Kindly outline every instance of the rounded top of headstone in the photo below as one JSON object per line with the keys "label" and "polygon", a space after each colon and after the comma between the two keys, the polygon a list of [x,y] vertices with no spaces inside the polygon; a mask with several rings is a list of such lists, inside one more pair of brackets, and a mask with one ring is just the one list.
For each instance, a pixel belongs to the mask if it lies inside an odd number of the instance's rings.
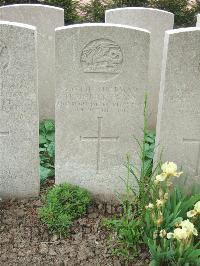
{"label": "rounded top of headstone", "polygon": [[9,5],[1,6],[0,9],[9,9],[18,8],[22,9],[20,8],[24,8],[28,9],[26,8],[35,9],[33,8],[39,9],[37,8],[44,9],[48,9],[53,10],[60,11],[64,12],[64,9],[57,7],[48,5],[36,4],[16,4],[12,5]]}
{"label": "rounded top of headstone", "polygon": [[[5,28],[11,29],[17,32],[18,31],[20,30],[20,34],[23,31],[27,32],[30,32],[30,34],[36,32],[36,27],[29,25],[20,23],[4,21],[0,21],[0,29],[7,29]],[[10,60],[10,54],[9,47],[6,42],[1,39],[1,35],[0,37],[0,72],[1,74],[3,70],[4,71],[8,68]]]}
{"label": "rounded top of headstone", "polygon": [[164,15],[173,16],[174,18],[174,14],[170,12],[164,10],[152,8],[138,7],[126,7],[124,8],[118,8],[106,10],[106,14],[114,12],[122,13],[124,12],[128,13],[126,12],[133,12],[133,10],[135,14],[136,12],[140,13],[141,11],[147,13],[148,13],[152,14],[150,13],[156,14],[156,13]]}
{"label": "rounded top of headstone", "polygon": [[197,21],[196,26],[199,27],[200,27],[200,14],[197,14]]}
{"label": "rounded top of headstone", "polygon": [[168,30],[164,33],[168,35],[173,35],[183,33],[195,32],[199,32],[200,30],[200,28],[196,27],[186,27],[188,28],[183,28]]}
{"label": "rounded top of headstone", "polygon": [[150,31],[147,30],[142,28],[129,26],[127,25],[118,24],[108,23],[84,23],[82,24],[78,24],[66,26],[59,27],[55,29],[55,31],[59,31],[72,29],[81,28],[92,28],[96,27],[97,28],[110,28],[108,27],[115,28],[120,28],[133,30],[150,34]]}

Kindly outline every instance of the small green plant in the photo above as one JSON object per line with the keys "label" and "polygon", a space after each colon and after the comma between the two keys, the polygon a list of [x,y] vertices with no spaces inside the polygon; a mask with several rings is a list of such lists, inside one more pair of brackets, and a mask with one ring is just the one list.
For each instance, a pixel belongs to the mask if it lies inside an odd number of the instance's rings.
{"label": "small green plant", "polygon": [[40,161],[40,179],[41,183],[44,183],[48,177],[53,177],[55,174],[54,161],[55,163],[55,124],[53,120],[44,120],[40,122],[39,133],[39,141]]}
{"label": "small green plant", "polygon": [[54,187],[49,190],[44,200],[44,206],[38,210],[38,214],[43,223],[47,225],[50,231],[54,232],[60,235],[66,235],[69,231],[70,227],[75,219],[79,218],[86,213],[88,207],[91,202],[91,197],[88,191],[84,189],[74,185],[65,183]]}
{"label": "small green plant", "polygon": [[[144,117],[143,138],[142,142],[135,138],[136,143],[137,142],[140,149],[140,153],[139,155],[141,163],[141,169],[137,169],[134,164],[130,160],[130,156],[127,156],[127,160],[125,166],[127,170],[127,174],[126,178],[121,178],[125,185],[126,191],[124,195],[118,195],[119,200],[122,206],[123,212],[120,218],[113,218],[105,221],[104,224],[110,229],[115,232],[116,236],[114,240],[115,244],[114,246],[113,253],[119,256],[122,256],[128,260],[131,260],[139,254],[140,245],[144,242],[143,237],[144,229],[144,219],[146,211],[145,207],[151,199],[150,191],[152,190],[154,176],[156,169],[153,172],[153,161],[155,142],[155,133],[148,131],[147,120],[147,96],[145,96],[144,109]],[[136,185],[130,185],[134,183]]]}
{"label": "small green plant", "polygon": [[110,230],[115,233],[114,236],[115,234],[114,240],[112,236],[110,243],[112,244],[112,249],[113,255],[115,255],[120,256],[129,261],[130,260],[134,259],[135,257],[139,255],[139,246],[143,243],[141,235],[142,235],[143,230],[141,226],[141,222],[136,215],[136,214],[132,209],[131,205],[127,206],[129,205],[124,203],[123,208],[124,213],[122,214],[120,218],[118,217],[104,220],[104,225]]}

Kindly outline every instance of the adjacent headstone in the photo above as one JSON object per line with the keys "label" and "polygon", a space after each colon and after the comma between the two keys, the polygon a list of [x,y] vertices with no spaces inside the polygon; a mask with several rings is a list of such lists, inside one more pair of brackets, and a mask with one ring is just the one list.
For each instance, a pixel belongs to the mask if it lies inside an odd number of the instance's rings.
{"label": "adjacent headstone", "polygon": [[164,37],[165,31],[173,28],[174,20],[174,14],[161,10],[149,8],[134,7],[132,8],[121,8],[109,10],[106,11],[106,23],[114,23],[132,26],[142,28],[151,31],[150,45],[149,68],[149,80],[148,87],[150,90],[148,99],[149,105],[149,115],[150,113],[149,121],[149,125],[152,129],[156,127],[156,122],[157,110],[159,94],[161,74],[162,57],[163,53]]}
{"label": "adjacent headstone", "polygon": [[192,176],[199,176],[200,172],[200,28],[185,28],[166,32],[164,51],[162,78],[158,112],[157,133],[158,155],[163,149],[162,156],[162,161],[175,161],[180,167],[182,166],[185,173]]}
{"label": "adjacent headstone", "polygon": [[55,62],[55,28],[59,27],[64,25],[64,10],[60,8],[50,6],[42,5],[22,4],[17,5],[13,5],[0,7],[0,20],[4,20],[14,22],[29,24],[37,27],[38,39],[37,37],[38,63],[38,79],[39,101],[39,108],[40,120],[47,118],[54,118],[55,116]]}
{"label": "adjacent headstone", "polygon": [[131,155],[135,162],[135,166],[140,168],[137,153],[139,149],[134,139],[134,135],[138,138],[142,138],[143,118],[143,107],[145,91],[147,87],[148,71],[148,58],[150,33],[144,30],[123,26],[100,24],[85,24],[60,28],[56,30],[56,149],[56,183],[68,182],[82,186],[88,189],[98,198],[102,200],[113,200],[116,191],[120,192],[124,190],[124,185],[119,176],[126,177],[126,168],[123,166],[127,152]]}
{"label": "adjacent headstone", "polygon": [[37,196],[39,192],[39,171],[38,128],[39,118],[38,112],[37,87],[36,42],[36,28],[28,25],[16,23],[4,22],[0,22],[0,198],[11,198],[15,197],[19,198],[26,197]]}
{"label": "adjacent headstone", "polygon": [[198,14],[197,17],[197,21],[196,26],[199,27],[200,27],[200,14]]}

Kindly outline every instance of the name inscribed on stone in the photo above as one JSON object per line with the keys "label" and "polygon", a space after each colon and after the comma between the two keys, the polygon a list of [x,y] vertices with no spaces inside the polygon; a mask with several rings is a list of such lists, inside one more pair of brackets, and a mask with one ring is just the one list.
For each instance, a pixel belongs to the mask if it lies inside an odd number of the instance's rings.
{"label": "name inscribed on stone", "polygon": [[99,111],[105,113],[112,111],[116,112],[121,113],[129,112],[132,107],[137,105],[136,104],[135,92],[137,89],[130,87],[126,89],[120,86],[111,87],[105,86],[101,87],[101,86],[95,88],[89,87],[77,87],[65,89],[64,95],[63,93],[61,97],[58,102],[58,106],[66,106],[73,109],[75,111]]}

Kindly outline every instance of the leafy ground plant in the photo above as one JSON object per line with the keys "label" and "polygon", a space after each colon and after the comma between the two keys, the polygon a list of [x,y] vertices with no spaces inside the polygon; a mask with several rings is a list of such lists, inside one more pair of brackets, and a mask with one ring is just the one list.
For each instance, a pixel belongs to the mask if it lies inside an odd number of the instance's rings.
{"label": "leafy ground plant", "polygon": [[[128,155],[126,165],[127,171],[127,175],[124,181],[126,192],[124,196],[118,196],[121,202],[123,208],[123,212],[120,217],[110,219],[105,221],[105,225],[113,231],[111,235],[115,254],[123,257],[130,261],[139,254],[141,248],[146,246],[146,250],[149,250],[152,259],[151,265],[157,266],[172,265],[185,266],[200,265],[200,243],[199,239],[200,219],[200,196],[199,192],[195,192],[187,194],[178,187],[174,187],[173,179],[181,176],[182,172],[177,172],[177,165],[172,162],[167,162],[163,164],[159,163],[153,167],[153,156],[155,144],[154,138],[156,134],[148,135],[147,126],[147,121],[146,100],[145,98],[144,113],[144,133],[142,142],[136,140],[140,148],[140,153],[141,169],[137,169]],[[135,186],[131,185],[136,182]]]}
{"label": "leafy ground plant", "polygon": [[39,141],[40,161],[40,179],[41,183],[44,183],[48,177],[53,177],[55,174],[54,161],[55,163],[55,122],[52,120],[44,120],[40,122],[39,133]]}
{"label": "leafy ground plant", "polygon": [[91,197],[88,191],[84,189],[74,185],[65,183],[54,187],[49,190],[44,200],[44,206],[38,210],[38,214],[43,223],[47,225],[50,230],[51,231],[60,235],[66,235],[69,231],[70,227],[75,219],[79,218],[86,213],[87,209],[91,202]]}
{"label": "leafy ground plant", "polygon": [[[157,166],[153,172],[153,160],[155,144],[155,133],[148,131],[147,120],[147,97],[146,95],[144,105],[144,116],[143,139],[144,140],[140,141],[135,138],[135,141],[139,144],[140,151],[139,155],[141,163],[141,169],[137,169],[134,163],[132,163],[129,156],[127,156],[127,160],[125,166],[127,170],[127,174],[126,178],[121,178],[125,184],[126,190],[125,195],[118,195],[118,197],[123,209],[123,212],[120,218],[113,218],[105,221],[104,224],[115,233],[114,246],[113,253],[117,255],[122,256],[128,260],[131,260],[139,254],[140,247],[144,242],[143,236],[144,230],[144,219],[146,211],[145,207],[149,202],[151,200],[151,196],[150,192],[152,189],[154,177],[157,168]],[[133,186],[132,184],[136,184]]]}

